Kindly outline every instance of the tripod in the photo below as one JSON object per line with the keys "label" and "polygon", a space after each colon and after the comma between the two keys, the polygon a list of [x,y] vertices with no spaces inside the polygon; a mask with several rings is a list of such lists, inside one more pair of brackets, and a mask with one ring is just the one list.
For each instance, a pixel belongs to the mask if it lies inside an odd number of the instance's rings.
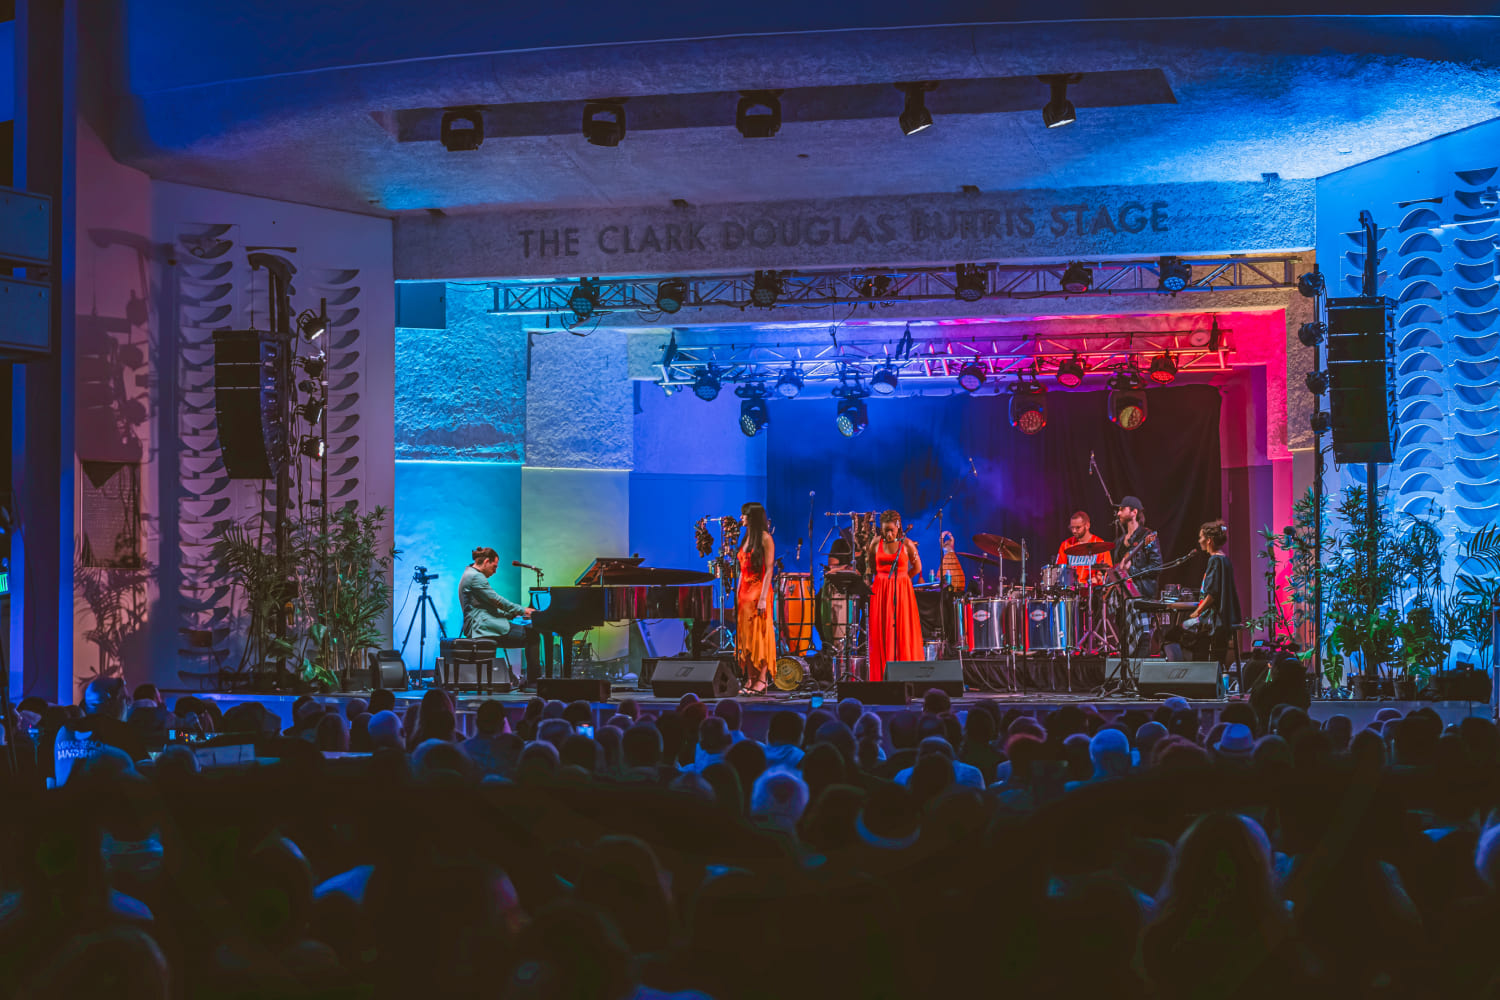
{"label": "tripod", "polygon": [[[419,682],[425,661],[425,641],[427,637],[426,612],[430,609],[433,617],[437,624],[439,636],[443,639],[447,638],[446,629],[436,606],[428,591],[431,580],[436,579],[439,574],[427,574],[424,567],[417,567],[414,579],[421,587],[421,592],[404,637],[401,649],[403,658],[414,626],[420,621],[418,666],[416,674]],[[434,686],[438,686],[438,672],[435,664],[434,673]]]}

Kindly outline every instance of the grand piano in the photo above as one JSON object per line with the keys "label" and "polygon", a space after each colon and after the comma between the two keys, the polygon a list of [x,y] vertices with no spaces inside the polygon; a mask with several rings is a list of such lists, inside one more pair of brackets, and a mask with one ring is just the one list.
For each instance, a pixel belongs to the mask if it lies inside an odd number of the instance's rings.
{"label": "grand piano", "polygon": [[562,677],[571,679],[574,635],[609,622],[672,618],[705,621],[715,616],[713,576],[706,572],[641,566],[641,557],[596,558],[571,587],[531,588],[530,599],[534,612],[530,622],[542,638],[544,675],[553,677],[554,648],[553,635],[562,640]]}

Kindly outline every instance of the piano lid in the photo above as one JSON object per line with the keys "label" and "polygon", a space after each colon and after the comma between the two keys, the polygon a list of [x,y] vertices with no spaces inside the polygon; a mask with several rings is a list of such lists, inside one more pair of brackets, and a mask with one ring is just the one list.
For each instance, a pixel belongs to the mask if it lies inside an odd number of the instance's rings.
{"label": "piano lid", "polygon": [[714,578],[712,574],[704,571],[664,568],[640,567],[641,557],[615,558],[596,558],[577,582],[577,586],[685,586],[710,583]]}
{"label": "piano lid", "polygon": [[644,560],[638,556],[631,557],[596,557],[575,582],[576,586],[585,586],[603,583],[605,575],[635,569]]}

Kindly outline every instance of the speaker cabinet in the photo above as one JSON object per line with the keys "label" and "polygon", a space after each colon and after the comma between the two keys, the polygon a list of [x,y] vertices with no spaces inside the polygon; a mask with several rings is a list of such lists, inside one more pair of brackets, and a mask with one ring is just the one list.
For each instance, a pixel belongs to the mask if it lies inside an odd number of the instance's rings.
{"label": "speaker cabinet", "polygon": [[401,653],[396,650],[369,651],[368,657],[371,674],[370,685],[372,690],[386,689],[393,690],[405,690],[408,686],[407,672]]}
{"label": "speaker cabinet", "polygon": [[919,698],[928,690],[935,688],[943,691],[952,697],[960,697],[964,694],[963,669],[959,660],[935,660],[931,661],[889,661],[886,665],[886,681],[908,683]]}
{"label": "speaker cabinet", "polygon": [[738,693],[740,685],[737,673],[725,661],[717,660],[662,659],[657,661],[651,682],[653,696],[678,698],[690,693],[704,699],[718,699],[734,697]]}
{"label": "speaker cabinet", "polygon": [[1328,335],[1326,365],[1329,381],[1329,414],[1334,460],[1343,463],[1385,463],[1393,460],[1390,405],[1390,299],[1357,297],[1328,300]]}
{"label": "speaker cabinet", "polygon": [[866,705],[907,706],[914,698],[914,686],[906,682],[886,680],[877,682],[855,681],[842,681],[837,684],[837,697],[841,700],[845,698],[855,698]]}
{"label": "speaker cabinet", "polygon": [[289,405],[289,347],[266,332],[225,330],[215,332],[214,380],[216,425],[226,474],[230,479],[268,479],[277,476],[287,453],[286,428]]}
{"label": "speaker cabinet", "polygon": [[602,679],[554,679],[538,679],[536,687],[536,695],[545,700],[556,700],[567,702],[582,700],[593,702],[609,702],[611,694],[609,681]]}
{"label": "speaker cabinet", "polygon": [[1212,661],[1173,661],[1161,659],[1147,659],[1140,662],[1138,681],[1139,693],[1144,697],[1166,697],[1175,695],[1191,699],[1215,699],[1219,697],[1219,665]]}

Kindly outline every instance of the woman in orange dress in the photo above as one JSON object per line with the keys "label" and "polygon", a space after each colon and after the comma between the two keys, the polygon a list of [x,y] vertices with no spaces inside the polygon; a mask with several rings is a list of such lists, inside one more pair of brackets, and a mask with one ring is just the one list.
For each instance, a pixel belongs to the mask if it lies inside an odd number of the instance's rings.
{"label": "woman in orange dress", "polygon": [[745,529],[738,553],[739,581],[736,594],[737,622],[736,641],[737,661],[749,693],[765,693],[777,654],[770,593],[775,555],[773,538],[769,532],[766,511],[760,503],[743,504],[741,521]]}
{"label": "woman in orange dress", "polygon": [[872,543],[866,553],[866,566],[873,570],[868,620],[868,680],[876,681],[884,680],[886,663],[892,660],[922,660],[924,655],[920,622],[912,580],[921,574],[921,564],[916,545],[902,533],[900,513],[888,509],[881,516],[880,536]]}

